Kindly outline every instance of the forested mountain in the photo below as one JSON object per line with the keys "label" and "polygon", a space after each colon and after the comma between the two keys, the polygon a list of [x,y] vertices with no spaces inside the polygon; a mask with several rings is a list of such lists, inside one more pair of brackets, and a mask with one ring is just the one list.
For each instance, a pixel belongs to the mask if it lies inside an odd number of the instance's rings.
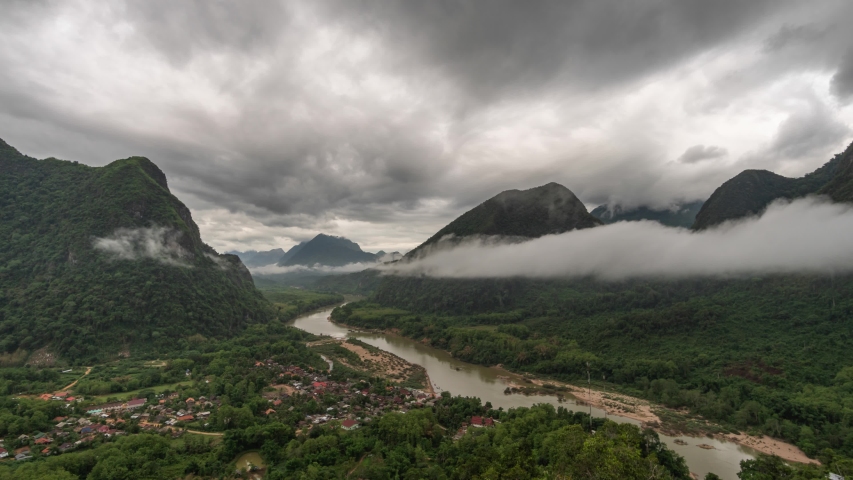
{"label": "forested mountain", "polygon": [[21,154],[0,139],[0,307],[0,354],[22,353],[45,347],[51,351],[79,361],[111,355],[139,344],[167,343],[188,335],[221,336],[235,333],[247,324],[268,319],[272,309],[255,288],[248,270],[235,255],[220,255],[203,242],[187,207],[170,193],[164,173],[147,158],[131,157],[97,168],[51,158],[40,161]]}
{"label": "forested mountain", "polygon": [[[289,251],[286,256],[279,261],[278,266],[291,266],[298,265],[309,266],[318,265],[331,266],[341,266],[353,263],[375,262],[378,257],[374,254],[362,251],[358,244],[342,237],[336,237],[323,234],[319,234],[309,242],[298,245]],[[297,252],[291,254],[295,248]]]}
{"label": "forested mountain", "polygon": [[285,253],[273,263],[276,264],[283,265],[287,262],[294,256],[309,242],[304,241],[292,247]]}
{"label": "forested mountain", "polygon": [[588,213],[583,203],[566,187],[553,182],[542,186],[526,190],[510,190],[500,193],[457,218],[415,249],[405,255],[412,259],[427,246],[435,244],[445,237],[452,236],[456,238],[477,235],[534,238],[550,234],[562,233],[567,231],[601,225],[601,221]]}
{"label": "forested mountain", "polygon": [[244,252],[236,251],[232,251],[227,253],[238,256],[247,267],[257,267],[276,264],[285,254],[284,250],[280,248],[276,248],[268,251],[255,251],[253,250]]}
{"label": "forested mountain", "polygon": [[589,213],[606,224],[614,223],[622,221],[629,221],[652,220],[667,226],[688,228],[692,226],[698,213],[704,202],[700,200],[676,205],[672,208],[656,209],[644,206],[632,208],[624,208],[618,204],[613,206],[601,205]]}
{"label": "forested mountain", "polygon": [[846,202],[853,201],[853,143],[846,150],[816,170],[800,178],[792,179],[764,170],[746,170],[721,185],[704,204],[697,215],[693,228],[700,230],[731,220],[761,213],[773,201],[779,199],[793,199],[812,194],[827,195],[837,202]]}

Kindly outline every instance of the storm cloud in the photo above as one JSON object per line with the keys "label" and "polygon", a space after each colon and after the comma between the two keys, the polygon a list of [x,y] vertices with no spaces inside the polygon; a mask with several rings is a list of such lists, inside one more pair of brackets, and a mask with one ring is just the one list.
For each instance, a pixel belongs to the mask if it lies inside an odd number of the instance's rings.
{"label": "storm cloud", "polygon": [[382,267],[386,274],[461,278],[528,277],[553,278],[593,277],[608,280],[644,277],[726,276],[777,273],[845,273],[853,271],[853,206],[828,203],[818,198],[806,198],[789,203],[778,202],[771,205],[761,217],[724,224],[714,229],[699,232],[663,226],[651,221],[625,222],[538,238],[522,243],[505,244],[488,239],[477,239],[456,247],[435,251],[421,260]]}
{"label": "storm cloud", "polygon": [[557,182],[568,186],[587,204],[615,203],[661,207],[683,200],[706,199],[716,186],[745,168],[767,168],[798,176],[821,165],[851,140],[850,59],[852,4],[844,0],[720,2],[692,0],[484,2],[288,1],[87,2],[6,0],[0,26],[0,137],[33,157],[55,156],[98,166],[131,155],[147,155],[166,172],[172,190],[193,210],[206,241],[218,249],[285,248],[319,232],[346,236],[372,250],[404,250],[414,247],[457,215],[501,191]]}

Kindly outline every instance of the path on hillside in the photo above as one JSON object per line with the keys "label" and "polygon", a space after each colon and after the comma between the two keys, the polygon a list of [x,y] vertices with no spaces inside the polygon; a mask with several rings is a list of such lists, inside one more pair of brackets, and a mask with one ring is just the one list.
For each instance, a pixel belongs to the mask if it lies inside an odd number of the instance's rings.
{"label": "path on hillside", "polygon": [[62,389],[61,391],[67,391],[69,390],[79,382],[79,380],[88,375],[91,371],[93,367],[87,367],[87,368],[84,374],[73,382]]}
{"label": "path on hillside", "polygon": [[186,432],[189,433],[202,435],[209,436],[222,436],[225,434],[221,432],[204,432],[195,430],[187,429]]}

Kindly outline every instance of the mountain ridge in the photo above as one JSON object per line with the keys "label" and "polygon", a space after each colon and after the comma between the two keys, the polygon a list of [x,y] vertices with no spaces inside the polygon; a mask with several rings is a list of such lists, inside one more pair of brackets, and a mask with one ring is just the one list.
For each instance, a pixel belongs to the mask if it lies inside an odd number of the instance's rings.
{"label": "mountain ridge", "polygon": [[78,359],[102,358],[139,344],[171,342],[189,335],[223,336],[256,321],[266,321],[272,314],[268,303],[255,288],[251,275],[236,255],[220,254],[203,242],[189,209],[169,191],[165,174],[146,157],[128,157],[98,168],[53,158],[39,160],[22,154],[2,140],[0,145],[0,224],[0,264],[0,354],[46,347],[59,354]]}
{"label": "mountain ridge", "polygon": [[703,230],[727,221],[761,214],[768,205],[776,200],[782,199],[791,200],[812,194],[829,196],[835,202],[853,202],[853,142],[842,153],[838,154],[816,170],[798,178],[785,177],[766,170],[746,169],[717,188],[701,208],[692,227],[695,230]]}
{"label": "mountain ridge", "polygon": [[531,238],[601,225],[601,221],[588,213],[584,204],[567,188],[554,182],[526,190],[507,190],[498,194],[459,216],[420,245],[405,255],[406,258],[413,258],[421,254],[428,247],[448,237],[461,238],[474,235],[496,235],[508,237]]}

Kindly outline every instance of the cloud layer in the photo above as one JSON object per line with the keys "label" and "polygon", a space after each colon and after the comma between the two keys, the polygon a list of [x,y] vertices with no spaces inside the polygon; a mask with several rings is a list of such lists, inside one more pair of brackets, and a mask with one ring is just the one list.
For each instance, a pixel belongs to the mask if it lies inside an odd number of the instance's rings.
{"label": "cloud layer", "polygon": [[190,255],[179,243],[182,233],[172,229],[156,227],[131,229],[123,228],[116,229],[111,235],[102,238],[98,237],[93,239],[93,248],[108,253],[112,258],[120,260],[130,260],[151,259],[169,265],[187,267],[186,258]]}
{"label": "cloud layer", "polygon": [[825,202],[818,198],[807,198],[788,203],[776,202],[760,217],[722,225],[712,230],[700,232],[662,226],[655,222],[624,222],[540,238],[519,244],[496,244],[479,240],[433,254],[417,261],[384,267],[387,274],[464,278],[497,277],[594,277],[606,280],[645,277],[727,276],[772,273],[840,273],[853,271],[853,206]]}
{"label": "cloud layer", "polygon": [[319,232],[346,236],[373,250],[411,249],[459,214],[503,190],[558,182],[572,189],[585,203],[666,206],[676,201],[706,198],[719,184],[746,168],[767,168],[798,176],[819,166],[850,142],[853,119],[851,59],[853,3],[844,0],[786,1],[615,0],[414,2],[400,1],[266,1],[108,2],[11,0],[3,3],[0,35],[0,137],[34,157],[56,156],[96,165],[133,155],[147,155],[168,174],[171,188],[203,222],[203,238],[218,249],[286,248]]}

